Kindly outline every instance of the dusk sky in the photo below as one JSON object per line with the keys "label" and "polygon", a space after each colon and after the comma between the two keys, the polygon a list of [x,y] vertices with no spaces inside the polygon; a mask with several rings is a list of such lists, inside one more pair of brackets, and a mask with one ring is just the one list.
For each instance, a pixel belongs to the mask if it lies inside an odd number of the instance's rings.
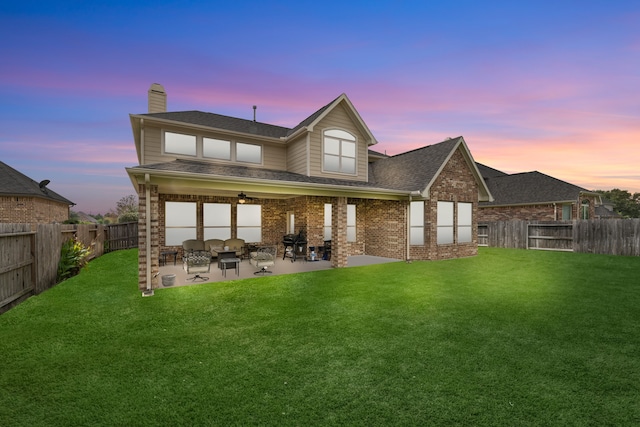
{"label": "dusk sky", "polygon": [[373,149],[391,155],[462,135],[476,161],[508,173],[539,171],[590,190],[618,188],[640,193],[640,1],[454,1],[162,1],[27,1],[1,2],[0,17],[0,160],[35,180],[51,179],[49,187],[77,204],[73,210],[105,214],[121,197],[136,193],[124,169],[137,164],[129,113],[147,113],[147,91],[153,82],[165,86],[170,111],[197,110],[253,119],[252,105],[257,105],[257,121],[292,127],[342,93],[346,93],[379,142]]}

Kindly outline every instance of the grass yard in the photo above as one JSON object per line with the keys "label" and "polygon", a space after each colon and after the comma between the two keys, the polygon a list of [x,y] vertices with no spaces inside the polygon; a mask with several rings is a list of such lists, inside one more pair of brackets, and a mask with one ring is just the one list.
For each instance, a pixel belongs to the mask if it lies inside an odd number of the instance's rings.
{"label": "grass yard", "polygon": [[508,426],[573,425],[640,425],[640,258],[482,248],[478,257],[457,260],[389,264],[158,290],[154,297],[142,298],[137,288],[137,250],[114,252],[92,262],[86,271],[0,316],[0,426],[281,425],[285,426],[466,425]]}

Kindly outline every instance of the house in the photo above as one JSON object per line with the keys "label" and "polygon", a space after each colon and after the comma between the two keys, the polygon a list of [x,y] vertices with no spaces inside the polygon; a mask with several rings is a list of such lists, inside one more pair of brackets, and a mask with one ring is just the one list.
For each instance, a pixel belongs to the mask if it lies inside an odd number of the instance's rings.
{"label": "house", "polygon": [[69,219],[70,208],[74,203],[48,188],[49,180],[36,181],[23,174],[0,160],[0,223],[28,223],[33,224],[44,223],[63,222]]}
{"label": "house", "polygon": [[523,173],[508,174],[479,163],[477,165],[494,199],[493,201],[481,201],[479,205],[478,220],[484,222],[518,219],[522,220],[553,221],[596,218],[596,207],[601,204],[600,194],[596,193],[536,171]]}
{"label": "house", "polygon": [[181,251],[181,242],[186,239],[235,238],[262,245],[281,245],[284,235],[303,232],[309,245],[319,247],[331,239],[332,267],[346,267],[348,256],[362,254],[402,259],[429,260],[471,256],[477,254],[477,217],[479,201],[491,201],[492,197],[463,138],[459,137],[394,156],[385,156],[370,149],[378,142],[347,96],[342,94],[291,128],[199,111],[166,112],[167,95],[161,85],[153,84],[149,90],[148,113],[130,115],[139,165],[125,169],[139,195],[139,285],[142,290],[156,288],[159,253],[166,250]]}

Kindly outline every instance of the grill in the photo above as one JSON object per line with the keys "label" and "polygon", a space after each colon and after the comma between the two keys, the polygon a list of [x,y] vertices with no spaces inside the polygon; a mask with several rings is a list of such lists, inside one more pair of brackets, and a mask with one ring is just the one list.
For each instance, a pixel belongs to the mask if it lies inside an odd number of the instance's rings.
{"label": "grill", "polygon": [[282,242],[284,247],[284,251],[283,260],[288,257],[291,258],[291,262],[294,262],[299,257],[306,260],[307,254],[307,242],[304,234],[301,230],[299,234],[288,234],[284,236]]}

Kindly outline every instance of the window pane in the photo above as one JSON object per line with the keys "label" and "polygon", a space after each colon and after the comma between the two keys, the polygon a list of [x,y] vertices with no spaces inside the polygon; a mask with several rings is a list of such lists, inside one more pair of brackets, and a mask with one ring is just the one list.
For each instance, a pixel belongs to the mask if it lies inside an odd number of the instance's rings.
{"label": "window pane", "polygon": [[463,227],[458,227],[458,243],[468,243],[472,241],[472,227],[468,226],[461,226]]}
{"label": "window pane", "polygon": [[246,227],[242,228],[238,228],[237,233],[238,239],[242,239],[246,242],[258,243],[262,241],[261,232],[261,227]]}
{"label": "window pane", "polygon": [[347,229],[347,242],[356,242],[356,227],[354,226],[348,226]]}
{"label": "window pane", "polygon": [[424,227],[411,227],[410,232],[410,244],[413,245],[424,245]]}
{"label": "window pane", "polygon": [[242,227],[261,226],[261,205],[243,205],[239,204],[237,207],[237,223],[238,227]]}
{"label": "window pane", "polygon": [[180,246],[184,240],[192,239],[196,239],[196,228],[165,228],[165,245],[170,246]]}
{"label": "window pane", "polygon": [[180,226],[185,227],[196,227],[196,202],[165,202],[165,226],[170,227],[176,227]]}
{"label": "window pane", "polygon": [[261,155],[262,151],[262,147],[259,145],[240,143],[236,143],[236,160],[240,162],[258,163],[262,163],[262,157]]}
{"label": "window pane", "polygon": [[231,204],[211,203],[204,203],[203,208],[203,223],[205,227],[209,226],[218,227],[227,226],[231,226]]}
{"label": "window pane", "polygon": [[437,201],[437,226],[453,226],[454,222],[454,217],[453,213],[454,203],[452,202],[447,202]]}
{"label": "window pane", "polygon": [[411,217],[410,226],[424,226],[424,201],[412,201],[410,205],[410,219]]}
{"label": "window pane", "polygon": [[225,240],[231,238],[231,227],[210,227],[204,229],[204,240],[215,239]]}
{"label": "window pane", "polygon": [[353,142],[342,141],[342,155],[345,156],[352,157],[356,158],[356,144]]}
{"label": "window pane", "polygon": [[351,158],[347,158],[343,157],[342,160],[342,168],[341,172],[354,174],[356,170],[356,164],[355,159]]}
{"label": "window pane", "polygon": [[351,134],[347,132],[342,130],[332,129],[333,130],[328,130],[324,132],[325,136],[332,137],[338,139],[346,140],[351,141],[355,141],[355,137]]}
{"label": "window pane", "polygon": [[324,207],[324,232],[323,236],[324,240],[330,240],[333,238],[331,237],[332,231],[332,205],[330,204],[325,204]]}
{"label": "window pane", "polygon": [[356,205],[351,204],[347,204],[347,226],[356,226]]}
{"label": "window pane", "polygon": [[444,227],[437,227],[437,244],[449,244],[453,243],[453,226],[448,226]]}
{"label": "window pane", "polygon": [[324,150],[325,154],[331,154],[336,155],[336,156],[340,154],[340,143],[338,140],[331,138],[325,138]]}
{"label": "window pane", "polygon": [[324,170],[327,171],[338,172],[340,171],[339,158],[339,157],[331,155],[325,155],[324,158]]}
{"label": "window pane", "polygon": [[209,138],[203,138],[203,156],[206,157],[227,160],[231,160],[231,142],[226,140],[213,139]]}
{"label": "window pane", "polygon": [[189,155],[196,156],[196,137],[193,135],[188,135],[169,132],[165,132],[165,152],[169,153],[178,154]]}
{"label": "window pane", "polygon": [[472,226],[472,203],[460,202],[458,205],[458,226]]}

